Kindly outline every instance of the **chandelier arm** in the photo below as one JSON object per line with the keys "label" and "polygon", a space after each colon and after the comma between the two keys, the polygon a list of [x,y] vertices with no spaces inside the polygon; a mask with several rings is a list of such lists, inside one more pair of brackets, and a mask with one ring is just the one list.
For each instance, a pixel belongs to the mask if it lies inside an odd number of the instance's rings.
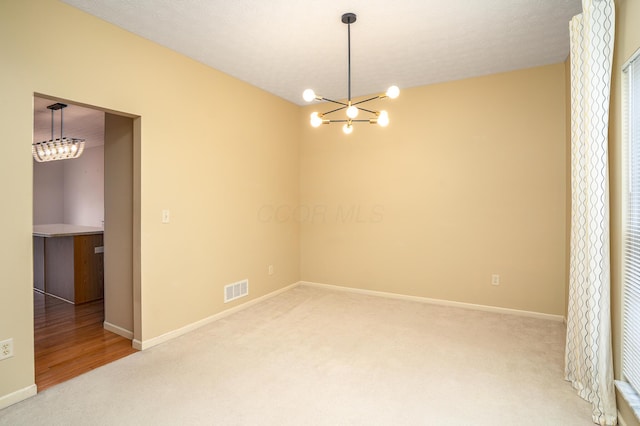
{"label": "chandelier arm", "polygon": [[380,95],[364,100],[352,103],[352,105],[356,105],[368,102],[373,100],[380,99],[387,96],[383,96]]}
{"label": "chandelier arm", "polygon": [[379,114],[379,112],[370,110],[360,107],[357,107],[361,110],[372,114],[377,115]]}
{"label": "chandelier arm", "polygon": [[342,110],[346,108],[346,106],[342,106],[342,107],[323,113],[323,116],[329,114]]}
{"label": "chandelier arm", "polygon": [[348,106],[348,104],[338,101],[337,101],[330,99],[326,98],[322,98],[322,100],[326,100],[325,101],[337,104],[342,105],[346,107]]}
{"label": "chandelier arm", "polygon": [[330,123],[339,123],[358,122],[370,122],[370,120],[368,119],[334,119],[330,120],[326,120]]}

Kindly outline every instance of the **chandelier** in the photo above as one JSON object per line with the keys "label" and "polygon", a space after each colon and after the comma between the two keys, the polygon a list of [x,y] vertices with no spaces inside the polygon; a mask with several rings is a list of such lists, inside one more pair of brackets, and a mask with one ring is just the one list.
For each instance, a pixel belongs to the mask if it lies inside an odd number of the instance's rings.
{"label": "chandelier", "polygon": [[[385,93],[363,100],[356,102],[352,102],[351,93],[351,57],[350,34],[350,25],[356,21],[356,15],[353,13],[346,13],[342,15],[341,20],[348,28],[348,99],[346,103],[326,98],[318,95],[311,89],[306,89],[303,93],[303,98],[306,102],[310,102],[314,100],[321,101],[325,101],[340,105],[340,107],[334,109],[323,113],[313,112],[310,117],[310,122],[313,127],[318,127],[322,124],[339,123],[345,123],[343,126],[343,132],[349,135],[353,130],[353,123],[358,122],[366,122],[372,124],[377,124],[385,128],[389,123],[389,117],[387,111],[383,110],[377,111],[364,108],[361,105],[367,102],[388,97],[394,99],[398,97],[400,89],[396,86],[390,86]],[[346,118],[340,119],[330,119],[324,118],[328,115],[342,110],[346,110]],[[369,118],[358,118],[360,111],[369,114]]]}
{"label": "chandelier", "polygon": [[[63,137],[63,110],[68,105],[60,103],[55,103],[46,107],[51,110],[51,139],[47,141],[32,143],[32,150],[33,158],[38,162],[43,162],[59,160],[71,159],[80,157],[84,149],[85,139],[71,138]],[[54,139],[54,111],[60,110],[60,138]]]}

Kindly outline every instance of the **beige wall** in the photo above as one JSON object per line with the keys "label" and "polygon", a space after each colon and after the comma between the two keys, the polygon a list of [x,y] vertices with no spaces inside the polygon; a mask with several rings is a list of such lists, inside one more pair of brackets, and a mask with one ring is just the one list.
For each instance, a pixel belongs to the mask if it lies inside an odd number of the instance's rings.
{"label": "beige wall", "polygon": [[[298,116],[298,107],[287,102],[81,12],[55,0],[33,0],[28,2],[0,1],[0,94],[0,126],[6,139],[0,159],[0,193],[7,202],[0,211],[0,339],[14,338],[15,357],[0,362],[0,400],[33,384],[33,343],[31,241],[32,213],[32,161],[29,142],[32,138],[34,92],[138,116],[134,129],[139,136],[139,189],[133,188],[140,201],[140,235],[134,235],[134,247],[140,246],[139,288],[134,288],[134,309],[140,316],[140,339],[146,341],[209,316],[248,299],[223,305],[223,285],[248,277],[252,299],[298,281],[299,232],[297,222],[282,223],[260,220],[259,211],[263,205],[298,205],[298,146],[301,124],[290,118]],[[171,209],[171,224],[161,224],[161,209]],[[52,26],[74,30],[60,32],[52,42]],[[268,264],[275,265],[275,275],[267,275]]]}
{"label": "beige wall", "polygon": [[[405,90],[396,101],[379,101],[389,112],[391,124],[385,129],[363,123],[349,136],[343,134],[339,125],[325,125],[318,129],[304,126],[301,151],[301,201],[304,208],[301,226],[301,277],[307,281],[561,315],[565,312],[566,176],[565,89],[565,63]],[[319,106],[305,107],[300,120],[308,122],[308,115]],[[500,274],[501,285],[491,286],[491,274]]]}
{"label": "beige wall", "polygon": [[[615,375],[617,379],[621,377],[622,355],[622,327],[621,323],[622,313],[622,289],[621,276],[622,266],[621,262],[622,234],[621,222],[622,212],[621,184],[622,168],[621,154],[622,148],[621,123],[622,118],[621,113],[621,72],[622,66],[636,50],[640,48],[640,3],[636,0],[616,0],[616,36],[612,80],[612,96],[611,100],[609,141],[610,153],[611,223],[611,242],[612,264],[611,278],[612,282],[612,309],[613,343]],[[618,405],[628,425],[640,425],[623,400],[618,397]]]}

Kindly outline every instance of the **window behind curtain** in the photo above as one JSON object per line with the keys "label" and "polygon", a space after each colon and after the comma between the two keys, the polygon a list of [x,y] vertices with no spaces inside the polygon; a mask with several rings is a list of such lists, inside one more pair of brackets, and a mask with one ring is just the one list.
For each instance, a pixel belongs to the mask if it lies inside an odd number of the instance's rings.
{"label": "window behind curtain", "polygon": [[623,370],[624,380],[630,384],[635,391],[636,395],[640,394],[640,50],[632,56],[632,58],[623,68],[623,124],[624,158],[626,165],[625,190],[626,194],[623,223],[624,227],[624,250],[623,254],[624,266],[623,351]]}

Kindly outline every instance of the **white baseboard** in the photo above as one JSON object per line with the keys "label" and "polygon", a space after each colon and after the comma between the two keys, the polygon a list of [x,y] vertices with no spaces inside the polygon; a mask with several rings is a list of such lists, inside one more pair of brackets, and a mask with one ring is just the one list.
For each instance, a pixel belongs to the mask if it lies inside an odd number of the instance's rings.
{"label": "white baseboard", "polygon": [[437,299],[386,292],[362,289],[311,282],[301,281],[298,285],[303,285],[339,291],[343,291],[373,296],[390,298],[446,306],[483,311],[506,314],[516,315],[534,318],[550,320],[561,322],[565,320],[562,315],[557,315],[498,307]]}
{"label": "white baseboard", "polygon": [[132,347],[138,350],[144,350],[173,339],[208,324],[261,302],[291,289],[297,286],[301,285],[362,294],[374,296],[391,298],[447,306],[491,312],[515,315],[557,321],[564,321],[564,316],[506,308],[429,298],[392,293],[325,284],[304,281],[300,281],[270,293],[185,326],[153,338],[141,341],[136,339],[132,340]]}
{"label": "white baseboard", "polygon": [[104,320],[103,324],[103,328],[108,331],[112,332],[121,336],[128,339],[132,339],[133,337],[133,332],[129,330],[123,328],[110,323]]}
{"label": "white baseboard", "polygon": [[0,410],[5,408],[16,403],[20,402],[37,394],[37,386],[34,384],[29,386],[1,397],[0,398]]}
{"label": "white baseboard", "polygon": [[180,328],[150,339],[139,341],[141,340],[133,340],[132,345],[135,349],[144,350],[173,339],[194,330],[232,314],[238,312],[263,301],[282,293],[292,288],[296,287],[300,283],[295,283],[252,300],[208,317]]}

